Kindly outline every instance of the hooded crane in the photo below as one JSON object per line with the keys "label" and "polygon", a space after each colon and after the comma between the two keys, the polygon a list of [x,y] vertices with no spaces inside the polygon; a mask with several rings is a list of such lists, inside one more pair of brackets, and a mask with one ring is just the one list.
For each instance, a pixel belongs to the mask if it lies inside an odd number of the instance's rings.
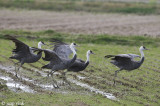
{"label": "hooded crane", "polygon": [[84,70],[89,64],[89,58],[90,54],[95,54],[90,50],[88,50],[86,54],[87,59],[88,60],[84,61],[80,59],[76,59],[76,60],[71,67],[68,68],[68,71],[78,72]]}
{"label": "hooded crane", "polygon": [[[112,55],[108,55],[104,56],[107,58],[111,58],[113,60],[110,62],[119,68],[119,70],[115,71],[115,77],[117,77],[117,73],[122,70],[125,70],[130,71],[136,69],[137,69],[141,66],[144,61],[144,55],[143,50],[149,50],[147,49],[143,46],[142,45],[139,49],[140,53],[141,53],[141,60],[139,61],[135,61],[134,58],[136,57],[140,57],[139,55],[133,54],[126,54]],[[114,83],[115,85],[115,81],[114,79]]]}
{"label": "hooded crane", "polygon": [[[52,39],[51,42],[52,42],[51,45],[55,45],[52,47],[54,47],[53,51],[57,53],[58,56],[62,58],[69,59],[69,57],[73,52],[70,47],[70,45],[61,41],[56,39]],[[74,47],[78,46],[74,43],[74,44],[73,48],[75,49],[76,52],[76,48]]]}
{"label": "hooded crane", "polygon": [[[66,62],[64,66],[67,67],[73,64],[77,57],[76,51],[75,48],[77,45],[75,43],[71,43],[70,45],[58,40],[54,39],[50,40],[53,42],[52,45],[54,44],[53,48],[54,47],[53,51],[51,50],[43,50],[45,54],[45,58],[41,57],[46,61],[48,61],[53,60],[50,58],[54,58],[58,60],[60,59],[65,61],[63,62]],[[51,65],[50,67],[51,64],[46,64],[48,65],[45,65],[41,68],[46,68],[51,69]],[[69,59],[70,54],[72,54],[73,52],[73,57],[72,59]],[[72,63],[70,64],[69,65],[70,60],[72,60]],[[59,64],[58,62],[57,64]],[[64,69],[66,69],[65,67]],[[60,68],[59,70],[61,70]]]}
{"label": "hooded crane", "polygon": [[[72,52],[68,44],[65,43],[61,41],[54,39],[50,40],[53,42],[54,46],[53,52],[54,50],[57,54],[63,58],[69,58],[69,56]],[[84,61],[80,59],[76,59],[72,66],[67,69],[69,71],[78,72],[83,70],[88,66],[89,62],[89,58],[90,54],[95,54],[90,50],[88,50],[86,55],[87,59],[88,60]],[[65,73],[63,73],[64,75],[65,77]]]}
{"label": "hooded crane", "polygon": [[[42,68],[52,69],[51,70],[51,72],[47,75],[51,74],[52,78],[54,76],[52,76],[55,71],[67,69],[74,63],[77,57],[77,55],[75,49],[76,44],[74,43],[69,44],[71,45],[64,44],[66,43],[61,43],[59,42],[55,47],[53,51],[49,50],[43,50],[45,54],[45,55],[44,59],[42,56],[42,59],[46,61],[50,61],[50,63],[46,65],[45,64]],[[62,55],[64,52],[71,53],[69,52],[70,48],[73,53],[73,58],[71,59],[69,59],[69,54],[65,55]],[[66,46],[68,47],[69,45],[69,51],[66,47]],[[57,49],[58,48],[60,49]],[[58,88],[58,85],[57,86]]]}
{"label": "hooded crane", "polygon": [[[16,49],[13,49],[12,53],[14,54],[16,54],[10,57],[11,59],[15,59],[19,61],[19,62],[15,63],[15,67],[16,77],[18,77],[17,74],[17,72],[23,64],[26,63],[32,63],[36,62],[40,59],[42,55],[42,51],[40,49],[37,54],[34,54],[33,51],[35,50],[24,43],[9,35],[5,35],[5,37],[9,40],[11,40],[15,43]],[[41,48],[42,45],[44,45],[44,43],[40,41],[38,44],[38,48]],[[20,63],[20,66],[19,66],[17,71],[16,70],[16,65],[19,63]]]}

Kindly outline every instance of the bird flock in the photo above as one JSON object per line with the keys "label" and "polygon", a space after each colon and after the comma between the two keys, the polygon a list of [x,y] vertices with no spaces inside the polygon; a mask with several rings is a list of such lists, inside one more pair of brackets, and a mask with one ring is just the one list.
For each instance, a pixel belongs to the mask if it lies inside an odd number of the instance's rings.
{"label": "bird flock", "polygon": [[[34,47],[30,47],[21,41],[10,35],[5,35],[5,38],[14,42],[16,47],[16,48],[12,50],[12,52],[13,56],[9,57],[11,59],[15,59],[19,61],[16,63],[15,64],[15,76],[18,77],[17,74],[17,73],[22,65],[25,63],[32,63],[37,62],[41,57],[44,61],[48,61],[48,64],[45,65],[40,68],[45,69],[51,69],[51,70],[48,74],[48,78],[50,74],[53,79],[54,84],[53,85],[55,88],[58,87],[57,82],[54,80],[53,73],[60,70],[68,70],[63,74],[64,76],[64,80],[66,81],[65,77],[65,73],[69,71],[76,72],[83,71],[89,64],[89,60],[90,54],[95,54],[90,50],[88,50],[86,54],[86,61],[82,60],[77,58],[77,51],[76,47],[79,46],[74,43],[68,44],[63,42],[59,40],[53,39],[50,41],[52,42],[51,45],[53,45],[53,50],[49,49],[42,49],[42,45],[47,45],[43,42],[42,41],[38,42],[38,48]],[[142,45],[139,49],[141,56],[134,54],[126,54],[110,55],[103,56],[106,58],[110,58],[112,64],[119,68],[119,70],[116,70],[114,76],[117,77],[117,73],[120,71],[125,70],[130,71],[136,69],[137,69],[141,66],[144,61],[144,55],[143,50],[149,50],[143,46]],[[141,57],[140,61],[133,60],[137,57]],[[45,57],[42,57],[42,54],[44,51]],[[73,54],[73,56],[70,60],[70,55]],[[114,85],[115,83],[115,79],[114,80]],[[37,52],[37,54],[34,53]],[[55,83],[56,85],[56,86],[54,85]]]}

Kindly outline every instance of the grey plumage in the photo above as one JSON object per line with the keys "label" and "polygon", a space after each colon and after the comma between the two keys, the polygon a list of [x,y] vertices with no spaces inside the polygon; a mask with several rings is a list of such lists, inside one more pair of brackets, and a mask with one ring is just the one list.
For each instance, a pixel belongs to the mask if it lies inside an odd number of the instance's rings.
{"label": "grey plumage", "polygon": [[89,62],[89,61],[85,63],[86,62],[80,59],[76,59],[76,60],[71,67],[68,68],[68,71],[78,72],[83,70],[88,66]]}
{"label": "grey plumage", "polygon": [[115,71],[115,77],[116,77],[118,72],[122,70],[125,70],[130,71],[136,69],[140,67],[144,61],[144,55],[143,50],[148,50],[143,46],[142,45],[139,49],[141,54],[141,59],[140,61],[135,61],[134,58],[136,57],[140,57],[139,55],[131,54],[126,54],[112,55],[108,55],[104,56],[107,58],[111,58],[112,61],[110,62],[119,68],[119,70]]}
{"label": "grey plumage", "polygon": [[68,68],[68,71],[78,72],[84,70],[89,64],[89,56],[90,54],[94,54],[90,49],[89,51],[88,49],[87,53],[86,57],[87,55],[87,59],[88,60],[84,61],[80,59],[76,59],[76,60],[71,67]]}
{"label": "grey plumage", "polygon": [[57,53],[55,51],[47,50],[43,50],[45,54],[45,55],[44,59],[42,56],[42,59],[46,61],[50,61],[50,63],[42,67],[43,68],[52,69],[52,71],[55,71],[67,69],[69,67],[71,66],[69,65],[72,65],[76,59],[77,56],[76,53],[72,59],[67,59],[59,57]]}
{"label": "grey plumage", "polygon": [[[76,44],[75,43],[71,43],[71,45],[69,45],[61,41],[54,39],[50,40],[52,41],[52,46],[54,43],[54,47],[53,51],[51,50],[43,50],[45,54],[45,58],[43,58],[43,60],[48,61],[50,61],[50,63],[42,67],[43,68],[53,69],[51,70],[53,71],[58,70],[62,70],[66,69],[71,66],[74,62],[76,60],[77,56],[75,49]],[[74,53],[73,58],[71,59],[69,59],[69,55],[72,53]]]}
{"label": "grey plumage", "polygon": [[[54,44],[54,47],[53,51],[56,52],[57,55],[62,58],[69,59],[69,57],[72,52],[72,51],[69,46],[69,45],[61,41],[54,39],[51,40],[52,44]],[[86,62],[80,59],[76,59],[74,63],[66,70],[71,71],[72,71],[76,72],[84,70],[88,65],[89,63],[89,55],[91,54],[95,54],[90,50],[88,50],[87,53],[87,58]],[[74,49],[76,49],[75,47]]]}
{"label": "grey plumage", "polygon": [[29,47],[31,53],[33,53],[37,51],[39,51],[39,49],[41,49],[42,44],[43,45],[47,45],[43,42],[41,40],[38,44],[38,48],[40,48],[38,49],[34,47]]}
{"label": "grey plumage", "polygon": [[[71,43],[71,45],[68,45],[64,43],[60,43],[60,42],[56,45],[55,46],[55,47],[53,51],[51,50],[43,50],[45,54],[45,55],[44,59],[42,56],[43,60],[48,61],[50,61],[50,63],[46,65],[45,64],[42,68],[52,69],[51,70],[51,72],[50,73],[53,78],[53,74],[55,71],[67,69],[74,63],[77,57],[76,52],[74,48],[76,45],[75,43]],[[69,50],[66,49],[66,46],[70,46],[69,47],[68,49],[72,49],[71,50],[73,53],[73,58],[71,59],[69,59],[69,54],[71,53],[67,51]],[[66,56],[63,56],[62,54],[65,53],[64,55]],[[56,85],[57,87],[59,86],[57,85]],[[53,85],[55,88],[54,84]],[[54,82],[56,82],[55,80]],[[68,55],[65,55],[66,54]]]}
{"label": "grey plumage", "polygon": [[[51,42],[52,42],[51,45],[55,45],[52,47],[54,47],[53,51],[56,52],[57,55],[62,58],[69,59],[69,57],[73,52],[70,47],[70,45],[61,41],[56,39],[52,39]],[[76,52],[76,48],[75,47],[78,46],[74,43],[73,42],[74,46],[75,44],[74,48]]]}
{"label": "grey plumage", "polygon": [[[33,63],[37,61],[41,58],[42,54],[42,53],[41,49],[40,52],[39,50],[37,54],[32,53],[29,46],[13,37],[9,35],[4,36],[7,38],[5,39],[12,40],[15,44],[16,48],[15,49],[14,48],[12,52],[14,55],[9,58],[14,59],[15,59],[19,61],[18,63],[15,64],[21,63],[20,64],[20,65],[17,71],[18,71],[21,66],[25,63]],[[16,75],[17,77],[17,73],[16,71]]]}

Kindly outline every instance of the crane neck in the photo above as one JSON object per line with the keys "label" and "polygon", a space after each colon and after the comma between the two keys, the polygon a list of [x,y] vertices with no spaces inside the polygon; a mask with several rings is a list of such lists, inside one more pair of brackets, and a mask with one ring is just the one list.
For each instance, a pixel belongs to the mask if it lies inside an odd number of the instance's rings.
{"label": "crane neck", "polygon": [[41,42],[38,43],[38,47],[40,50],[42,45]]}
{"label": "crane neck", "polygon": [[76,54],[76,52],[72,45],[70,45],[70,47],[73,53],[73,58]]}
{"label": "crane neck", "polygon": [[141,56],[141,60],[138,62],[140,63],[139,66],[141,66],[141,65],[144,61],[144,54],[142,49],[140,49]]}
{"label": "crane neck", "polygon": [[144,54],[143,50],[140,49],[141,56],[141,60],[144,56]]}
{"label": "crane neck", "polygon": [[89,62],[89,56],[90,56],[88,52],[87,53],[86,55],[87,59],[85,63]]}
{"label": "crane neck", "polygon": [[[74,52],[75,50],[73,48],[73,58],[70,60],[69,67],[72,66],[75,61],[77,57],[76,52]],[[72,50],[72,49],[71,48],[71,50]]]}
{"label": "crane neck", "polygon": [[41,58],[42,54],[42,51],[39,51],[37,54],[35,61],[36,60],[37,61]]}

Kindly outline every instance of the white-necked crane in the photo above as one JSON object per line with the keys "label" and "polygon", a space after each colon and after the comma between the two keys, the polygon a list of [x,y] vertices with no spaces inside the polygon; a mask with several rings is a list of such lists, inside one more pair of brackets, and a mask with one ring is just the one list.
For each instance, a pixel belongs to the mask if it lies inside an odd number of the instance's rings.
{"label": "white-necked crane", "polygon": [[[52,75],[55,71],[68,69],[75,61],[77,57],[77,55],[75,49],[76,44],[74,43],[72,43],[69,45],[65,43],[60,42],[56,42],[58,43],[54,46],[54,50],[43,50],[45,54],[45,55],[44,59],[42,56],[42,59],[46,61],[50,61],[50,63],[46,65],[45,64],[42,68],[52,69],[51,70],[51,72],[50,73],[53,78],[53,75]],[[72,52],[73,54],[73,58],[71,59],[69,59],[69,56]],[[56,85],[57,87],[59,86],[57,85]]]}
{"label": "white-necked crane", "polygon": [[[36,62],[41,58],[42,54],[42,50],[39,50],[37,54],[34,54],[33,51],[35,50],[24,43],[20,41],[14,37],[9,35],[5,35],[6,39],[11,40],[15,43],[16,48],[15,49],[14,48],[12,52],[14,55],[9,58],[14,59],[15,59],[19,61],[19,62],[15,63],[15,67],[16,77],[18,77],[17,74],[17,72],[24,63],[32,63]],[[38,48],[41,48],[42,45],[44,45],[44,43],[40,41],[38,44]],[[17,71],[16,69],[16,65],[19,63],[21,64],[19,66]]]}
{"label": "white-necked crane", "polygon": [[[134,60],[135,57],[140,57],[139,55],[133,54],[126,54],[112,55],[106,55],[105,58],[111,58],[112,61],[110,62],[119,68],[119,70],[115,71],[115,77],[117,77],[117,73],[122,70],[125,70],[130,71],[136,69],[140,67],[144,61],[144,55],[143,50],[149,50],[147,49],[143,46],[142,45],[139,49],[139,50],[141,54],[141,60],[139,61]],[[114,85],[115,83],[115,78],[114,80]]]}
{"label": "white-necked crane", "polygon": [[89,64],[89,58],[90,54],[95,54],[90,50],[88,50],[86,54],[87,59],[85,60],[87,61],[84,61],[80,59],[76,59],[76,60],[71,67],[68,68],[68,71],[76,72],[83,71]]}

